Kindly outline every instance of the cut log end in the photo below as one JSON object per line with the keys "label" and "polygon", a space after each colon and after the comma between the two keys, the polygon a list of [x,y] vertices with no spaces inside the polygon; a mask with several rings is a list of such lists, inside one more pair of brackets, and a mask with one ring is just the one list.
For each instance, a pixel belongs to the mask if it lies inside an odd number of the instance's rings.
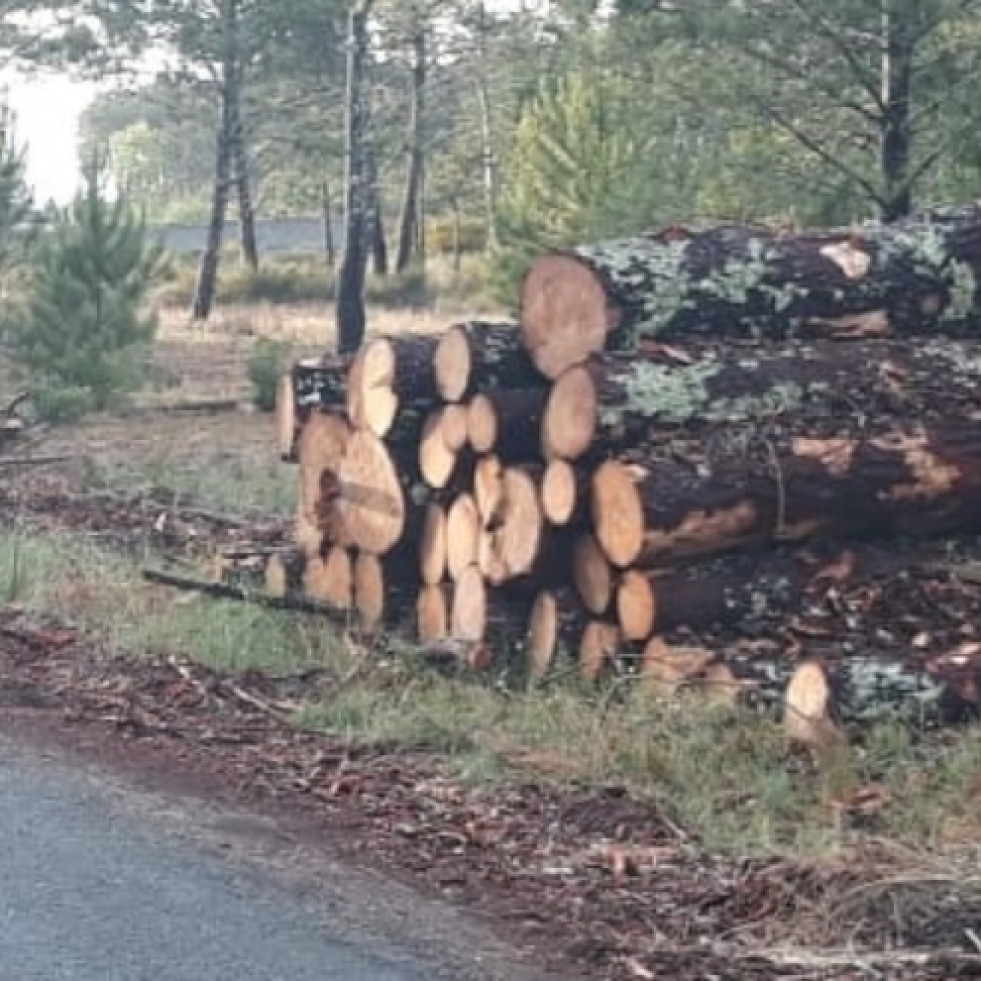
{"label": "cut log end", "polygon": [[450,577],[457,582],[467,568],[477,563],[480,532],[480,521],[477,507],[472,496],[464,493],[456,499],[448,510],[446,524],[446,564]]}
{"label": "cut log end", "polygon": [[351,557],[346,549],[335,545],[322,557],[318,555],[308,559],[303,576],[303,593],[308,598],[329,605],[339,610],[350,610],[353,605],[353,570]]}
{"label": "cut log end", "polygon": [[454,403],[462,399],[465,395],[469,386],[472,367],[470,347],[465,329],[458,324],[449,328],[439,340],[434,357],[434,369],[437,388],[441,398],[447,402]]}
{"label": "cut log end", "polygon": [[296,438],[296,417],[293,385],[291,376],[287,373],[280,380],[277,386],[275,404],[275,414],[277,441],[279,454],[282,460],[290,460],[294,458]]}
{"label": "cut log end", "polygon": [[450,612],[447,594],[448,587],[437,585],[425,585],[419,592],[416,605],[417,632],[420,643],[431,644],[443,640],[449,636],[449,626]]}
{"label": "cut log end", "polygon": [[598,420],[598,398],[595,384],[587,368],[577,365],[563,373],[552,387],[544,415],[542,429],[542,451],[546,459],[576,460],[589,449],[595,438]]}
{"label": "cut log end", "polygon": [[592,535],[585,535],[577,541],[573,553],[573,580],[578,593],[587,611],[596,616],[601,616],[609,609],[613,596],[613,574],[609,563],[595,539]]}
{"label": "cut log end", "polygon": [[368,431],[357,431],[351,438],[338,471],[338,495],[337,508],[350,541],[363,550],[381,555],[387,553],[401,539],[405,525],[405,501],[400,481],[390,454],[379,438]]}
{"label": "cut log end", "polygon": [[298,439],[299,481],[299,501],[295,539],[297,544],[309,557],[318,554],[325,534],[332,542],[341,538],[344,534],[335,501],[327,491],[331,488],[345,454],[351,435],[351,430],[346,420],[339,414],[314,412],[304,422]]}
{"label": "cut log end", "polygon": [[446,446],[451,452],[458,453],[466,446],[469,435],[468,426],[468,411],[465,406],[457,404],[451,404],[444,407],[441,414],[441,426],[443,440]]}
{"label": "cut log end", "polygon": [[281,599],[286,597],[289,591],[288,574],[284,561],[279,555],[272,555],[265,565],[265,590],[269,596]]}
{"label": "cut log end", "polygon": [[529,474],[518,468],[507,468],[503,476],[503,504],[500,527],[495,536],[495,547],[510,577],[518,577],[529,572],[534,565],[540,549],[543,523],[537,483]]}
{"label": "cut log end", "polygon": [[598,679],[618,653],[621,642],[618,629],[614,625],[600,621],[593,621],[586,625],[580,644],[579,655],[580,674],[584,679],[592,681]]}
{"label": "cut log end", "polygon": [[591,502],[593,523],[597,540],[607,558],[617,567],[625,568],[633,564],[640,554],[643,547],[645,526],[643,506],[629,468],[617,461],[607,461],[598,468],[593,477]]}
{"label": "cut log end", "polygon": [[492,454],[480,458],[477,462],[474,474],[474,496],[482,524],[486,528],[492,529],[496,526],[503,503],[503,467],[499,459]]}
{"label": "cut log end", "polygon": [[574,517],[578,503],[578,491],[576,475],[572,466],[565,460],[557,459],[548,464],[542,479],[541,496],[543,515],[550,524],[560,527],[568,525]]}
{"label": "cut log end", "polygon": [[528,674],[531,679],[540,680],[545,677],[550,669],[555,655],[558,638],[558,610],[556,598],[551,592],[546,591],[538,594],[533,605],[529,620],[527,644],[527,658]]}
{"label": "cut log end", "polygon": [[491,452],[497,443],[498,431],[497,415],[493,404],[486,394],[480,393],[470,402],[467,413],[467,427],[470,444],[478,454],[486,454]]}
{"label": "cut log end", "polygon": [[354,564],[354,602],[362,627],[370,631],[377,630],[383,623],[386,611],[385,596],[385,576],[382,564],[377,556],[362,552],[357,557]]}
{"label": "cut log end", "polygon": [[391,429],[398,410],[399,400],[393,389],[396,364],[396,354],[392,343],[383,337],[367,343],[357,357],[349,375],[348,384],[348,396],[349,414],[353,425],[367,429],[379,437],[385,436]]}
{"label": "cut log end", "polygon": [[445,510],[439,504],[430,504],[426,511],[419,548],[419,565],[420,577],[425,585],[436,585],[442,581],[446,571],[447,559],[447,518]]}
{"label": "cut log end", "polygon": [[419,446],[419,468],[423,478],[430,487],[437,489],[445,488],[451,478],[456,466],[458,454],[447,446],[443,431],[442,410],[435,410],[425,419]]}
{"label": "cut log end", "polygon": [[818,750],[828,747],[840,739],[840,734],[832,719],[833,702],[831,687],[824,669],[817,662],[809,661],[800,665],[791,678],[784,696],[784,728],[790,742]]}
{"label": "cut log end", "polygon": [[[695,647],[671,647],[661,637],[653,637],[645,647],[641,657],[640,672],[650,690],[660,695],[676,695],[684,686],[703,685],[707,683],[706,673],[717,659],[712,651]],[[718,685],[717,676],[713,684]]]}
{"label": "cut log end", "polygon": [[526,274],[521,291],[521,329],[522,339],[536,366],[546,377],[555,380],[566,370],[587,360],[589,356],[604,349],[608,332],[619,322],[619,313],[608,309],[606,293],[598,276],[586,264],[572,256],[550,255],[536,259]]}
{"label": "cut log end", "polygon": [[484,579],[477,567],[473,565],[464,570],[454,587],[451,620],[451,633],[454,638],[469,642],[479,642],[484,640],[487,626],[487,597]]}
{"label": "cut log end", "polygon": [[657,608],[656,597],[648,576],[638,571],[630,570],[623,576],[617,589],[616,603],[618,620],[623,637],[629,641],[643,641],[649,638],[655,627]]}

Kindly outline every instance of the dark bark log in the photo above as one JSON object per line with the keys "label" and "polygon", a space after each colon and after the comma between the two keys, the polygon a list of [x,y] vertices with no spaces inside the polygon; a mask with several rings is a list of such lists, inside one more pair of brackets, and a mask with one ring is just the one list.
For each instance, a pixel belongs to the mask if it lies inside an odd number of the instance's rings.
{"label": "dark bark log", "polygon": [[359,352],[349,374],[347,388],[347,407],[353,425],[366,427],[380,436],[386,436],[400,410],[412,409],[422,413],[433,409],[439,401],[434,377],[433,362],[438,338],[423,334],[405,334],[372,340]]}
{"label": "dark bark log", "polygon": [[487,390],[479,394],[471,401],[468,411],[468,428],[470,444],[478,454],[493,453],[503,464],[531,462],[542,458],[541,429],[549,390],[543,386],[533,389]]}
{"label": "dark bark log", "polygon": [[935,212],[892,225],[796,234],[739,226],[724,226],[701,230],[673,228],[648,237],[583,247],[567,253],[543,256],[532,264],[522,287],[522,337],[538,368],[551,378],[605,348],[635,348],[648,339],[713,336],[778,339],[805,334],[839,337],[976,333],[979,327],[978,277],[981,272],[981,204]]}
{"label": "dark bark log", "polygon": [[345,212],[345,233],[344,256],[338,280],[337,315],[337,342],[339,354],[352,353],[360,347],[365,333],[364,286],[368,251],[371,235],[371,189],[369,167],[369,148],[370,110],[367,78],[369,51],[368,16],[371,5],[370,0],[363,0],[351,8],[349,24],[349,43],[347,73]]}
{"label": "dark bark log", "polygon": [[658,458],[657,452],[644,447],[639,453],[645,464],[633,468],[612,460],[600,466],[593,478],[592,512],[597,538],[610,561],[621,567],[636,565],[648,567],[680,559],[821,536],[849,535],[862,538],[902,535],[930,536],[949,532],[967,533],[981,530],[981,425],[956,419],[930,427],[883,428],[875,435],[821,439],[768,440],[755,455],[744,446],[730,447],[710,473],[704,473],[704,459],[687,464]]}
{"label": "dark bark log", "polygon": [[552,388],[542,436],[558,457],[576,460],[592,448],[605,455],[649,439],[653,427],[669,436],[715,437],[724,426],[729,440],[738,427],[774,438],[790,434],[833,435],[864,432],[874,420],[895,416],[927,422],[981,411],[981,345],[974,341],[938,339],[914,345],[896,340],[858,341],[845,345],[833,341],[793,342],[773,351],[738,343],[702,351],[688,363],[679,363],[675,355],[660,353],[642,359],[607,353],[564,373]]}
{"label": "dark bark log", "polygon": [[512,323],[490,323],[473,321],[454,325],[442,335],[435,353],[434,368],[439,394],[447,402],[457,402],[481,392],[492,392],[507,388],[532,388],[543,382],[520,342],[517,325]]}

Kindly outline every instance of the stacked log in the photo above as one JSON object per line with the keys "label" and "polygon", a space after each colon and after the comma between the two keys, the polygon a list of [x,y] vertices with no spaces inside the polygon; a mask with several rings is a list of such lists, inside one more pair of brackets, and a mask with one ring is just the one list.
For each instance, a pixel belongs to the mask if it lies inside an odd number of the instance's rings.
{"label": "stacked log", "polygon": [[716,626],[737,631],[766,606],[790,615],[808,601],[810,580],[798,557],[807,544],[981,533],[981,206],[944,211],[892,226],[796,234],[753,228],[671,229],[656,235],[544,256],[532,263],[522,286],[520,324],[455,324],[440,335],[375,338],[349,362],[297,366],[284,386],[279,434],[283,456],[298,458],[301,472],[297,546],[311,565],[320,599],[346,597],[366,629],[407,625],[422,643],[459,642],[463,651],[497,649],[500,663],[518,650],[526,676],[542,680],[563,649],[578,657],[582,675],[592,679],[625,658],[660,690],[698,683],[726,699],[761,674],[738,659],[671,644],[672,635]]}

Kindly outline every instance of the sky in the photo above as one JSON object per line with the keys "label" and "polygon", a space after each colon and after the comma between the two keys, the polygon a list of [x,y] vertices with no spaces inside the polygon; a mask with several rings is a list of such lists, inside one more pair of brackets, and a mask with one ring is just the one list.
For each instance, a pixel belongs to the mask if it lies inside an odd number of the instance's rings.
{"label": "sky", "polygon": [[16,115],[16,132],[18,141],[28,147],[28,178],[35,190],[36,198],[40,203],[53,199],[62,204],[71,199],[79,183],[79,165],[77,139],[81,114],[93,98],[97,90],[95,84],[75,82],[61,75],[33,79],[6,78],[11,107]]}
{"label": "sky", "polygon": [[[99,90],[95,84],[72,81],[64,76],[47,76],[32,79],[0,74],[0,85],[7,87],[11,107],[16,114],[17,136],[20,143],[26,144],[28,153],[28,177],[39,203],[53,199],[60,204],[71,200],[79,184],[80,166],[78,151],[78,132],[81,115]],[[535,10],[544,9],[548,0],[490,0],[489,6],[503,11],[522,7]]]}

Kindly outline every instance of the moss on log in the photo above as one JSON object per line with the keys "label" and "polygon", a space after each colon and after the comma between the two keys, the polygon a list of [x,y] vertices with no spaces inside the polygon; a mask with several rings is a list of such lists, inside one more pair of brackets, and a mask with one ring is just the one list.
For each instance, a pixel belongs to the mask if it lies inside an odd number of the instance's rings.
{"label": "moss on log", "polygon": [[808,334],[845,337],[976,332],[979,326],[978,278],[981,273],[981,204],[939,211],[890,226],[871,224],[857,228],[800,233],[731,225],[700,229],[671,228],[651,236],[584,246],[568,252],[542,256],[529,267],[521,292],[522,339],[538,368],[550,378],[608,347],[635,348],[647,339],[701,335],[777,339]]}

